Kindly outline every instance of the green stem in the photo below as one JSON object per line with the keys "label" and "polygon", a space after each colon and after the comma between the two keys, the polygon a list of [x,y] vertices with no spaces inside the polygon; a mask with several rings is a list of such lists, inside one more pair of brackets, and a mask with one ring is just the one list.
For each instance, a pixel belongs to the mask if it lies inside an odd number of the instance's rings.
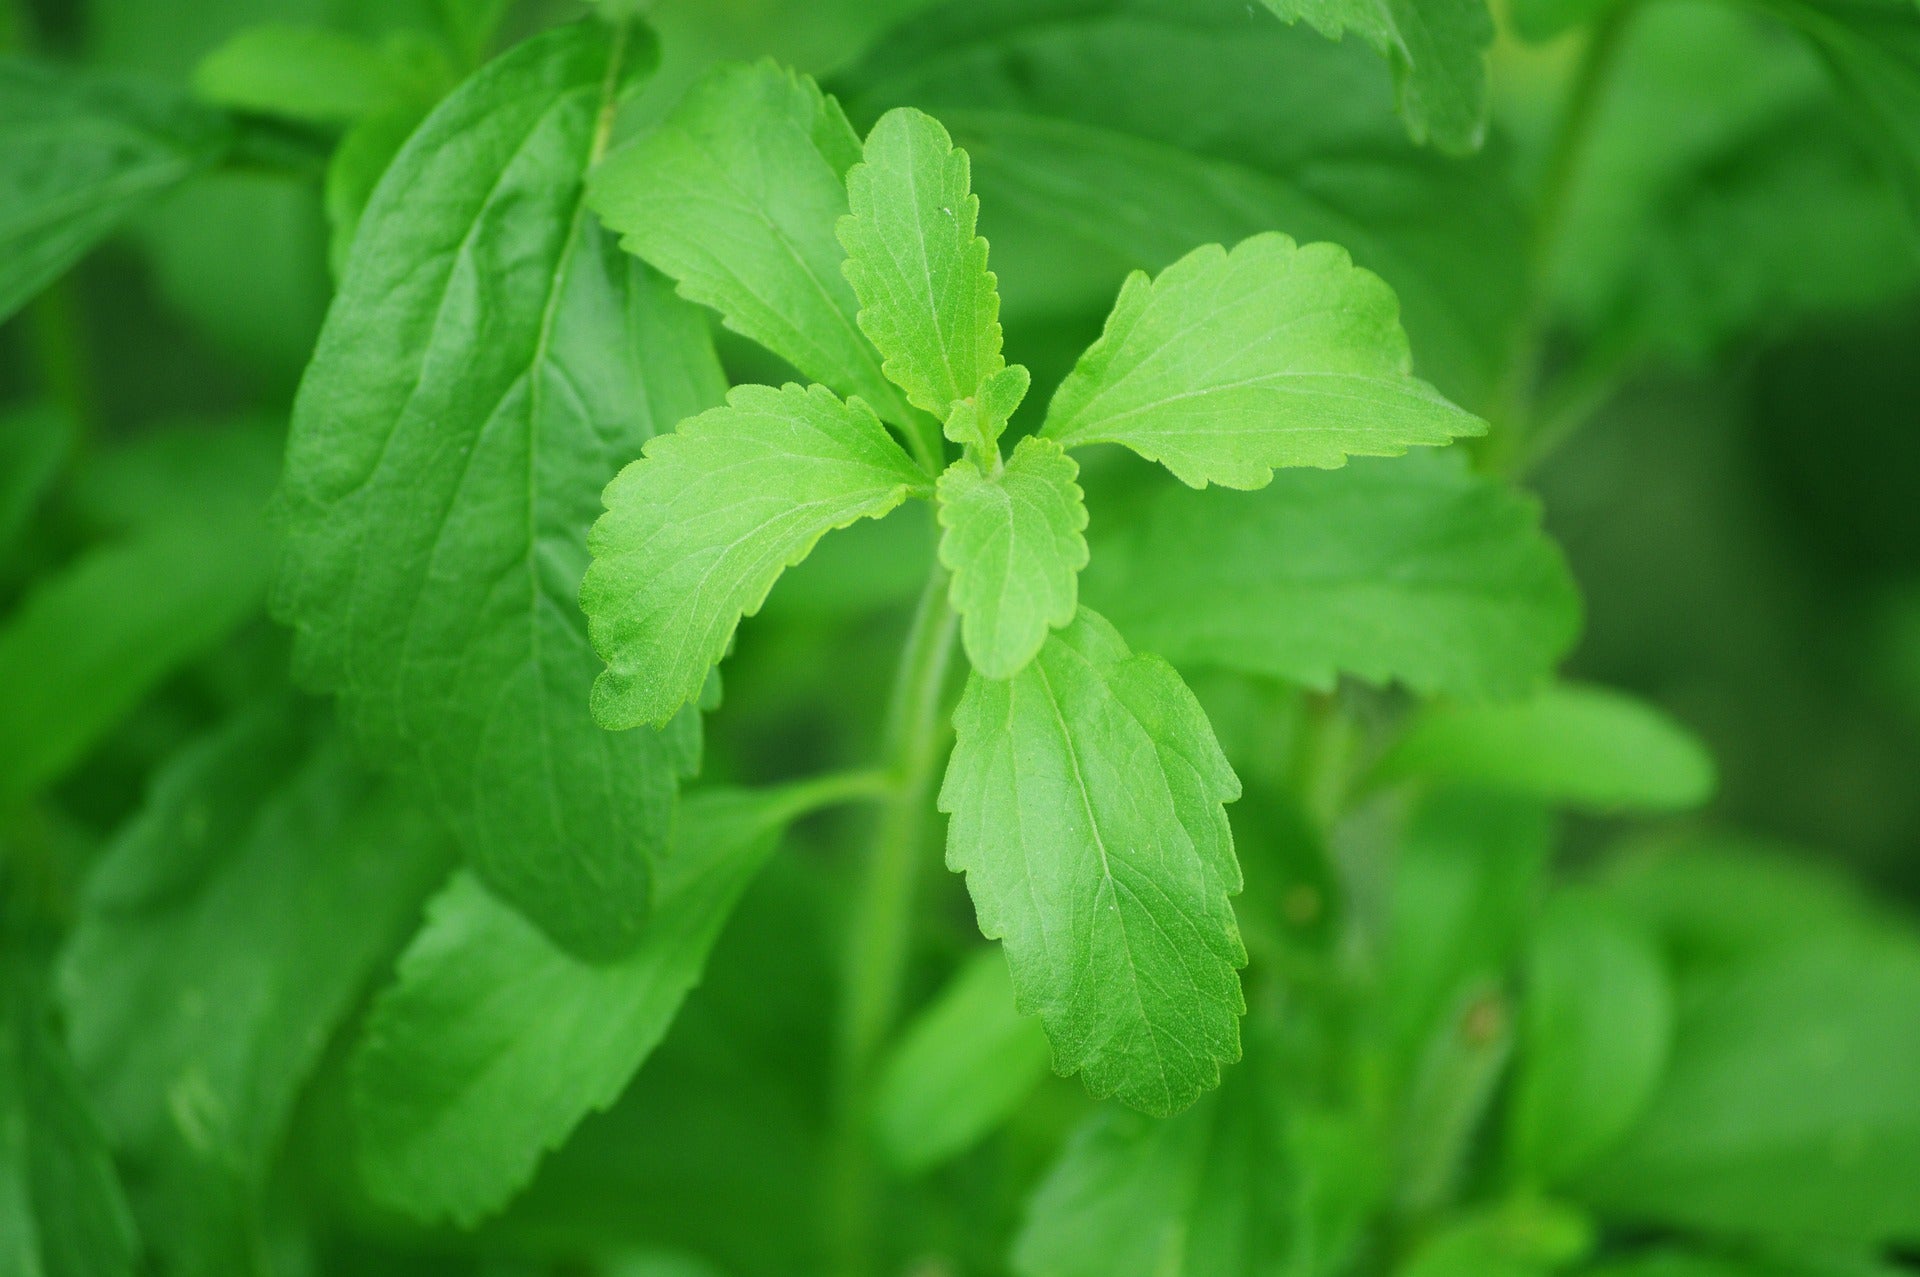
{"label": "green stem", "polygon": [[830,773],[791,783],[781,789],[780,821],[785,823],[831,806],[890,798],[895,790],[895,777],[890,771],[874,769]]}
{"label": "green stem", "polygon": [[1573,189],[1636,6],[1636,0],[1624,0],[1603,14],[1584,49],[1543,173],[1527,261],[1526,298],[1514,348],[1500,392],[1495,433],[1482,455],[1485,467],[1500,473],[1513,469],[1529,450],[1540,370],[1552,314],[1551,277],[1571,208]]}
{"label": "green stem", "polygon": [[925,585],[902,656],[888,710],[884,747],[892,769],[893,789],[883,803],[851,915],[838,1060],[833,1219],[837,1274],[856,1277],[871,1270],[876,1188],[865,1128],[875,1060],[897,1015],[911,948],[913,908],[928,829],[933,787],[947,731],[945,704],[958,621],[949,604],[947,573],[936,567]]}

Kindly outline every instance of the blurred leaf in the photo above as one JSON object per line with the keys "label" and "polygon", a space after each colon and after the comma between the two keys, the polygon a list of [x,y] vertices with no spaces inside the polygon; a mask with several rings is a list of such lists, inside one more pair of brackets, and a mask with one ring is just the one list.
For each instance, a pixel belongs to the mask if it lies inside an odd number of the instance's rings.
{"label": "blurred leaf", "polygon": [[1519,304],[1521,218],[1498,155],[1456,162],[1411,145],[1394,113],[1386,69],[1367,50],[1287,27],[1240,0],[967,0],[916,18],[885,39],[845,80],[851,110],[865,120],[894,105],[911,104],[934,113],[968,152],[1014,348],[1059,320],[1096,328],[1129,270],[1159,271],[1201,243],[1230,243],[1276,228],[1302,243],[1333,240],[1386,281],[1402,304],[1419,374],[1470,406],[1483,401],[1502,369]]}
{"label": "blurred leaf", "polygon": [[70,418],[62,411],[47,403],[0,413],[0,563],[26,528],[38,505],[66,463],[73,443],[74,429]]}
{"label": "blurred leaf", "polygon": [[1263,0],[1267,7],[1288,22],[1303,19],[1327,38],[1338,39],[1349,31],[1364,40],[1393,65],[1399,108],[1415,141],[1431,140],[1441,149],[1453,152],[1475,151],[1484,140],[1488,111],[1486,52],[1494,37],[1494,23],[1484,0]]}
{"label": "blurred leaf", "polygon": [[687,799],[676,827],[676,842],[660,864],[659,898],[637,949],[615,961],[597,966],[570,955],[467,875],[458,876],[430,905],[427,924],[400,961],[397,981],[377,998],[355,1062],[363,1170],[377,1198],[417,1216],[469,1224],[502,1206],[529,1181],[541,1156],[560,1144],[587,1113],[610,1105],[666,1033],[738,897],[776,845],[782,826],[797,814],[788,793],[711,790]]}
{"label": "blurred leaf", "polygon": [[1577,1187],[1584,1197],[1622,1220],[1761,1236],[1883,1243],[1920,1240],[1920,1198],[1911,1189],[1920,1179],[1920,946],[1912,939],[1815,938],[1683,986],[1670,1066],[1648,1110],[1623,1142],[1591,1169]]}
{"label": "blurred leaf", "polygon": [[1724,1254],[1668,1248],[1581,1269],[1582,1277],[1899,1277],[1909,1270],[1897,1264],[1880,1260],[1877,1256],[1815,1253],[1808,1255],[1743,1252],[1737,1245]]}
{"label": "blurred leaf", "polygon": [[1182,665],[1217,665],[1327,689],[1344,672],[1382,683],[1400,679],[1420,693],[1474,697],[1518,694],[1537,686],[1572,645],[1580,622],[1580,602],[1560,552],[1541,531],[1533,502],[1468,470],[1458,456],[1411,454],[1405,458],[1356,462],[1341,470],[1280,473],[1269,488],[1253,494],[1168,491],[1116,533],[1099,536],[1085,585],[1087,596],[1148,648]]}
{"label": "blurred leaf", "polygon": [[1535,928],[1524,963],[1517,1069],[1505,1126],[1510,1170],[1524,1184],[1539,1187],[1560,1183],[1618,1140],[1646,1107],[1666,1063],[1673,1018],[1672,990],[1659,954],[1646,935],[1585,894],[1564,891],[1551,898]]}
{"label": "blurred leaf", "polygon": [[328,260],[336,280],[343,277],[360,222],[377,185],[402,147],[425,117],[425,106],[408,103],[369,115],[344,133],[328,164],[323,196],[330,229]]}
{"label": "blurred leaf", "polygon": [[1426,1239],[1396,1271],[1399,1277],[1545,1277],[1582,1257],[1593,1245],[1593,1226],[1573,1209],[1549,1202],[1521,1199],[1465,1213]]}
{"label": "blurred leaf", "polygon": [[0,320],[6,319],[126,220],[134,211],[216,163],[227,139],[219,119],[160,91],[140,85],[62,71],[9,56],[0,56]]}
{"label": "blurred leaf", "polygon": [[1697,0],[1675,0],[1635,11],[1573,183],[1552,277],[1561,306],[1580,335],[1617,357],[1642,355],[1698,362],[1743,337],[1898,296],[1920,280],[1920,233],[1871,156],[1852,144],[1814,57],[1789,38],[1756,26],[1738,11]]}
{"label": "blurred leaf", "polygon": [[587,712],[587,692],[598,669],[577,600],[599,488],[655,434],[716,399],[721,381],[701,319],[599,231],[582,206],[583,176],[604,117],[654,54],[643,30],[633,47],[595,21],[539,35],[481,71],[439,106],[396,158],[369,205],[345,278],[297,401],[279,505],[287,533],[272,603],[296,631],[296,669],[304,680],[338,692],[356,735],[379,757],[425,777],[477,873],[567,944],[604,956],[632,947],[645,916],[651,857],[665,845],[678,778],[697,757],[698,721],[692,711],[668,732],[602,733]]}
{"label": "blurred leaf", "polygon": [[1513,793],[1548,802],[1605,811],[1660,811],[1696,807],[1712,796],[1716,770],[1703,745],[1684,728],[1648,704],[1610,690],[1579,684],[1558,684],[1525,701],[1468,705],[1435,705],[1424,710],[1380,765],[1382,776],[1419,777]]}
{"label": "blurred leaf", "polygon": [[330,733],[319,737],[294,707],[271,700],[178,756],[156,775],[145,807],[118,835],[88,881],[79,920],[60,962],[59,985],[77,1061],[101,1105],[117,1148],[140,1167],[157,1198],[146,1213],[156,1240],[185,1269],[247,1252],[250,1217],[297,1097],[325,1046],[379,963],[395,949],[448,862],[442,835],[412,804],[378,786]]}
{"label": "blurred leaf", "polygon": [[875,1134],[890,1160],[904,1172],[922,1172],[965,1151],[1006,1119],[1048,1073],[1049,1053],[1046,1036],[1037,1020],[1017,1013],[1005,955],[990,949],[973,955],[939,994],[905,1026],[879,1072],[874,1103]]}
{"label": "blurred leaf", "polygon": [[429,91],[407,74],[409,69],[369,40],[325,27],[262,25],[238,32],[199,62],[192,81],[201,99],[234,110],[322,123],[345,123],[397,107]]}
{"label": "blurred leaf", "polygon": [[11,968],[0,975],[0,1133],[0,1272],[10,1277],[132,1277],[138,1242],[108,1147],[70,1061],[50,1030],[40,998],[26,987],[24,972]]}
{"label": "blurred leaf", "polygon": [[77,513],[96,531],[130,533],[157,527],[218,521],[259,525],[277,477],[285,441],[284,422],[261,419],[208,424],[183,423],[149,431],[91,452],[72,476],[70,498]]}
{"label": "blurred leaf", "polygon": [[155,526],[87,552],[55,574],[43,576],[0,627],[0,683],[10,690],[0,701],[0,809],[58,778],[119,724],[124,716],[169,674],[209,649],[260,608],[265,593],[269,553],[257,516],[178,521]]}

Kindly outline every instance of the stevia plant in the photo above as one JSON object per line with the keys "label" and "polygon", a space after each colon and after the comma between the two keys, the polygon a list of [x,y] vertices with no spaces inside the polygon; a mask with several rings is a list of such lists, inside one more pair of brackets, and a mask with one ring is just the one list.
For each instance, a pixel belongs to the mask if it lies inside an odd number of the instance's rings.
{"label": "stevia plant", "polygon": [[[1920,12],[1907,0],[1519,0],[1496,14],[1479,0],[1021,0],[599,5],[589,14],[479,0],[343,9],[333,25],[251,25],[202,0],[165,14],[94,0],[91,62],[178,40],[192,88],[0,57],[0,318],[0,378],[30,366],[37,397],[0,424],[0,1275],[438,1273],[666,1277],[1008,1273],[1023,1277],[1895,1277],[1920,1234],[1920,946],[1910,917],[1809,860],[1691,817],[1716,790],[1713,757],[1652,703],[1560,672],[1583,623],[1574,577],[1525,486],[1573,447],[1572,523],[1623,471],[1578,442],[1618,447],[1644,416],[1666,431],[1643,488],[1705,428],[1647,374],[1911,295],[1920,271],[1911,199],[1920,131]],[[1719,814],[1758,812],[1754,746],[1726,725],[1644,565],[1595,591],[1666,643],[1636,680],[1717,727],[1734,782]],[[1835,750],[1839,803],[1897,825],[1902,772],[1853,734]],[[32,7],[0,10],[0,42],[87,41]],[[254,411],[153,428],[145,402],[179,395]],[[1820,792],[1801,720],[1774,711],[1795,787]],[[1772,650],[1720,679],[1746,700],[1789,678]],[[745,53],[845,54],[822,81]],[[1895,360],[1855,354],[1841,379],[1877,386]],[[1581,550],[1636,537],[1609,509]],[[197,342],[247,352],[244,389]]]}

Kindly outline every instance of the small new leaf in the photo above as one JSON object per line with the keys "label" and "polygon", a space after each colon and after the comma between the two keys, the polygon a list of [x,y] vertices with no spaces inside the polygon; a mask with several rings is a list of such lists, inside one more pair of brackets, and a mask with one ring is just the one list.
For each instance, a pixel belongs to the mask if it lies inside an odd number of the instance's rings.
{"label": "small new leaf", "polygon": [[1030,374],[1024,366],[1015,364],[1003,368],[984,379],[976,395],[955,402],[943,425],[946,437],[957,443],[974,447],[985,453],[993,451],[1008,421],[1024,400],[1030,386]]}
{"label": "small new leaf", "polygon": [[1352,455],[1401,456],[1410,446],[1439,446],[1487,427],[1414,376],[1394,294],[1377,276],[1353,266],[1345,250],[1329,243],[1298,246],[1284,235],[1268,232],[1243,241],[1230,252],[1216,244],[1196,249],[1151,280],[1139,271],[1128,278],[1100,339],[1088,349],[1055,395],[1042,433],[1068,447],[1117,442],[1165,465],[1187,485],[1259,488],[1284,466],[1339,467]]}
{"label": "small new leaf", "polygon": [[781,389],[752,385],[734,388],[726,404],[683,422],[675,433],[657,438],[605,489],[606,510],[588,539],[593,558],[580,595],[594,645],[608,665],[592,688],[593,715],[608,729],[664,723],[698,694],[744,616],[756,613],[782,570],[804,559],[823,534],[862,518],[884,516],[927,481],[862,400],[841,401],[825,388],[789,385]]}
{"label": "small new leaf", "polygon": [[1016,447],[1008,464],[990,476],[970,459],[957,462],[939,480],[940,521],[945,531],[940,544],[940,560],[953,574],[950,598],[963,619],[962,640],[973,667],[989,679],[1011,678],[1039,652],[1049,630],[1070,624],[1077,606],[1077,577],[1090,555],[1083,531],[1089,523],[1075,461],[1050,440],[1027,438]]}
{"label": "small new leaf", "polygon": [[839,221],[838,236],[848,255],[842,267],[861,303],[858,324],[885,358],[883,369],[917,407],[944,419],[955,402],[975,395],[984,380],[1004,367],[996,278],[987,268],[988,244],[974,233],[979,203],[970,190],[969,162],[937,120],[913,108],[898,108],[881,117],[866,140],[864,161],[847,174],[850,214]]}
{"label": "small new leaf", "polygon": [[1237,973],[1246,956],[1228,899],[1242,884],[1223,807],[1241,791],[1197,701],[1164,660],[1132,652],[1107,621],[1083,608],[1071,626],[1049,638],[1038,657],[1019,675],[1003,682],[973,675],[954,717],[958,737],[938,805],[950,814],[947,865],[966,876],[984,935],[1004,941],[1020,1008],[1042,1017],[1061,1073],[1082,1072],[1088,1089],[1161,1117],[1179,1111],[1219,1082],[1221,1066],[1240,1057],[1238,1016],[1245,1008]]}

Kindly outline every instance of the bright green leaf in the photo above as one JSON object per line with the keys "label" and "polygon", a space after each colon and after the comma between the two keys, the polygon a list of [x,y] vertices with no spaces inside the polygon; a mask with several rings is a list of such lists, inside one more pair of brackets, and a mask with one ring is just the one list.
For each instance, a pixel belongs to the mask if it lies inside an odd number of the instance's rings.
{"label": "bright green leaf", "polygon": [[423,105],[405,104],[369,116],[355,124],[342,137],[329,162],[324,183],[324,201],[330,227],[328,260],[336,280],[344,276],[348,259],[362,217],[376,187],[397,154],[427,113]]}
{"label": "bright green leaf", "polygon": [[595,646],[609,665],[592,688],[593,715],[608,729],[665,722],[700,693],[710,671],[723,655],[742,616],[755,614],[782,571],[805,557],[824,534],[862,518],[883,516],[928,482],[863,401],[841,401],[824,388],[735,387],[725,405],[683,422],[676,432],[658,438],[606,488],[606,512],[592,530],[592,561],[581,594]]}
{"label": "bright green leaf", "polygon": [[1242,884],[1223,805],[1239,795],[1239,786],[1199,706],[1174,671],[1157,657],[1133,653],[1107,621],[1083,608],[1072,626],[1050,636],[1036,659],[1010,681],[973,675],[954,717],[958,738],[938,805],[951,815],[946,863],[966,875],[983,935],[1004,942],[1021,1011],[1040,1016],[1052,1043],[1056,1071],[1082,1074],[1089,1090],[1162,1117],[1181,1110],[1218,1083],[1221,1067],[1239,1057],[1238,1017],[1244,1008],[1237,971],[1246,957],[1228,900]]}
{"label": "bright green leaf", "polygon": [[1300,247],[1282,234],[1268,233],[1243,241],[1230,252],[1216,244],[1197,249],[1151,280],[1142,272],[1129,277],[1101,336],[1054,395],[1043,433],[1068,447],[1117,442],[1163,464],[1190,486],[1262,487],[1278,466],[1338,467],[1351,455],[1400,455],[1413,445],[1443,446],[1458,436],[1484,433],[1486,425],[1410,375],[1411,359],[1392,292],[1378,277],[1354,267],[1344,250],[1326,243]]}
{"label": "bright green leaf", "polygon": [[1660,956],[1648,935],[1594,900],[1578,893],[1561,893],[1551,900],[1536,925],[1525,960],[1517,1067],[1506,1124],[1508,1156],[1515,1175],[1537,1187],[1558,1184],[1585,1166],[1622,1136],[1649,1100],[1665,1066],[1673,1016],[1671,987]]}
{"label": "bright green leaf", "polygon": [[974,955],[925,1009],[905,1026],[877,1075],[874,1104],[875,1135],[891,1161],[903,1171],[916,1172],[938,1165],[974,1145],[1009,1116],[1048,1073],[1047,1036],[1036,1021],[1018,1013],[1004,955],[990,950]]}
{"label": "bright green leaf", "polygon": [[1517,1198],[1461,1213],[1425,1237],[1405,1262],[1395,1269],[1396,1277],[1547,1277],[1584,1257],[1593,1248],[1594,1224],[1575,1209],[1547,1201]]}
{"label": "bright green leaf", "polygon": [[1030,373],[1024,366],[1015,364],[1001,369],[985,379],[976,395],[956,402],[943,425],[946,438],[979,449],[983,454],[994,450],[1008,421],[1024,400],[1030,387]]}
{"label": "bright green leaf", "polygon": [[215,163],[225,146],[226,133],[217,117],[144,86],[82,77],[12,57],[0,56],[0,321],[13,314],[136,211]]}
{"label": "bright green leaf", "polygon": [[962,638],[973,668],[992,680],[1012,677],[1036,655],[1049,632],[1072,622],[1077,606],[1077,575],[1089,560],[1084,531],[1088,520],[1074,460],[1048,439],[1027,438],[1016,447],[1009,461],[989,475],[970,459],[957,462],[938,481],[939,519],[945,531],[940,544],[940,560],[953,574],[950,599],[963,619]]}
{"label": "bright green leaf", "polygon": [[1213,665],[1329,690],[1343,673],[1383,684],[1397,680],[1424,694],[1474,698],[1521,694],[1538,687],[1572,646],[1581,625],[1580,598],[1560,551],[1539,528],[1539,510],[1531,500],[1471,470],[1454,454],[1413,454],[1402,459],[1358,461],[1340,471],[1285,471],[1257,494],[1164,491],[1135,518],[1114,521],[1098,543],[1084,586],[1086,595],[1143,644],[1181,665]]}
{"label": "bright green leaf", "polygon": [[1335,39],[1351,31],[1392,63],[1400,111],[1414,140],[1430,140],[1442,150],[1459,153],[1478,149],[1484,139],[1488,113],[1487,49],[1494,39],[1494,25],[1485,0],[1263,0],[1266,6],[1287,22],[1304,20],[1323,35]]}
{"label": "bright green leaf", "polygon": [[329,28],[282,25],[266,25],[244,29],[205,57],[194,72],[194,87],[201,99],[230,109],[324,123],[349,122],[392,107],[419,92],[397,64],[368,40]]}
{"label": "bright green leaf", "polygon": [[1714,763],[1703,745],[1683,727],[1647,703],[1598,687],[1561,683],[1526,701],[1428,707],[1380,765],[1384,776],[1418,776],[1510,792],[1546,801],[1602,810],[1676,810],[1698,806],[1712,796],[1716,781]]}
{"label": "bright green leaf", "polygon": [[863,161],[847,174],[850,213],[838,222],[837,237],[848,253],[843,269],[861,304],[857,322],[885,359],[883,369],[915,406],[944,420],[955,402],[973,397],[987,379],[1003,368],[997,280],[987,267],[988,243],[974,233],[980,202],[970,189],[968,160],[937,120],[909,107],[884,115],[867,137]]}
{"label": "bright green leaf", "polygon": [[845,176],[860,158],[860,143],[838,105],[809,79],[765,62],[751,66],[721,65],[700,79],[658,129],[608,158],[593,178],[591,205],[608,226],[622,235],[621,244],[676,280],[681,295],[717,310],[727,325],[789,361],[800,373],[845,395],[859,395],[890,421],[907,420],[906,402],[881,370],[880,359],[857,325],[855,293],[840,270],[845,253],[835,236],[836,222],[848,211]]}
{"label": "bright green leaf", "polygon": [[363,1171],[379,1199],[418,1216],[469,1223],[498,1208],[527,1182],[541,1156],[561,1142],[587,1113],[610,1105],[666,1033],[737,899],[772,850],[781,827],[797,813],[787,794],[715,790],[688,797],[682,808],[672,849],[661,863],[658,896],[650,925],[636,950],[611,963],[587,963],[565,952],[469,876],[460,875],[429,905],[427,925],[400,960],[397,981],[378,997],[354,1064]]}
{"label": "bright green leaf", "polygon": [[631,946],[644,922],[652,857],[665,846],[678,776],[693,765],[699,733],[692,713],[666,731],[609,736],[593,724],[586,702],[597,666],[577,603],[597,491],[654,435],[718,399],[721,380],[702,319],[599,230],[583,207],[583,178],[628,81],[654,57],[649,38],[586,22],[538,36],[491,64],[440,104],[393,162],[366,211],[346,275],[297,400],[280,503],[286,534],[274,610],[296,628],[296,667],[305,681],[339,692],[348,720],[376,755],[424,776],[478,873],[565,943],[602,956]]}

